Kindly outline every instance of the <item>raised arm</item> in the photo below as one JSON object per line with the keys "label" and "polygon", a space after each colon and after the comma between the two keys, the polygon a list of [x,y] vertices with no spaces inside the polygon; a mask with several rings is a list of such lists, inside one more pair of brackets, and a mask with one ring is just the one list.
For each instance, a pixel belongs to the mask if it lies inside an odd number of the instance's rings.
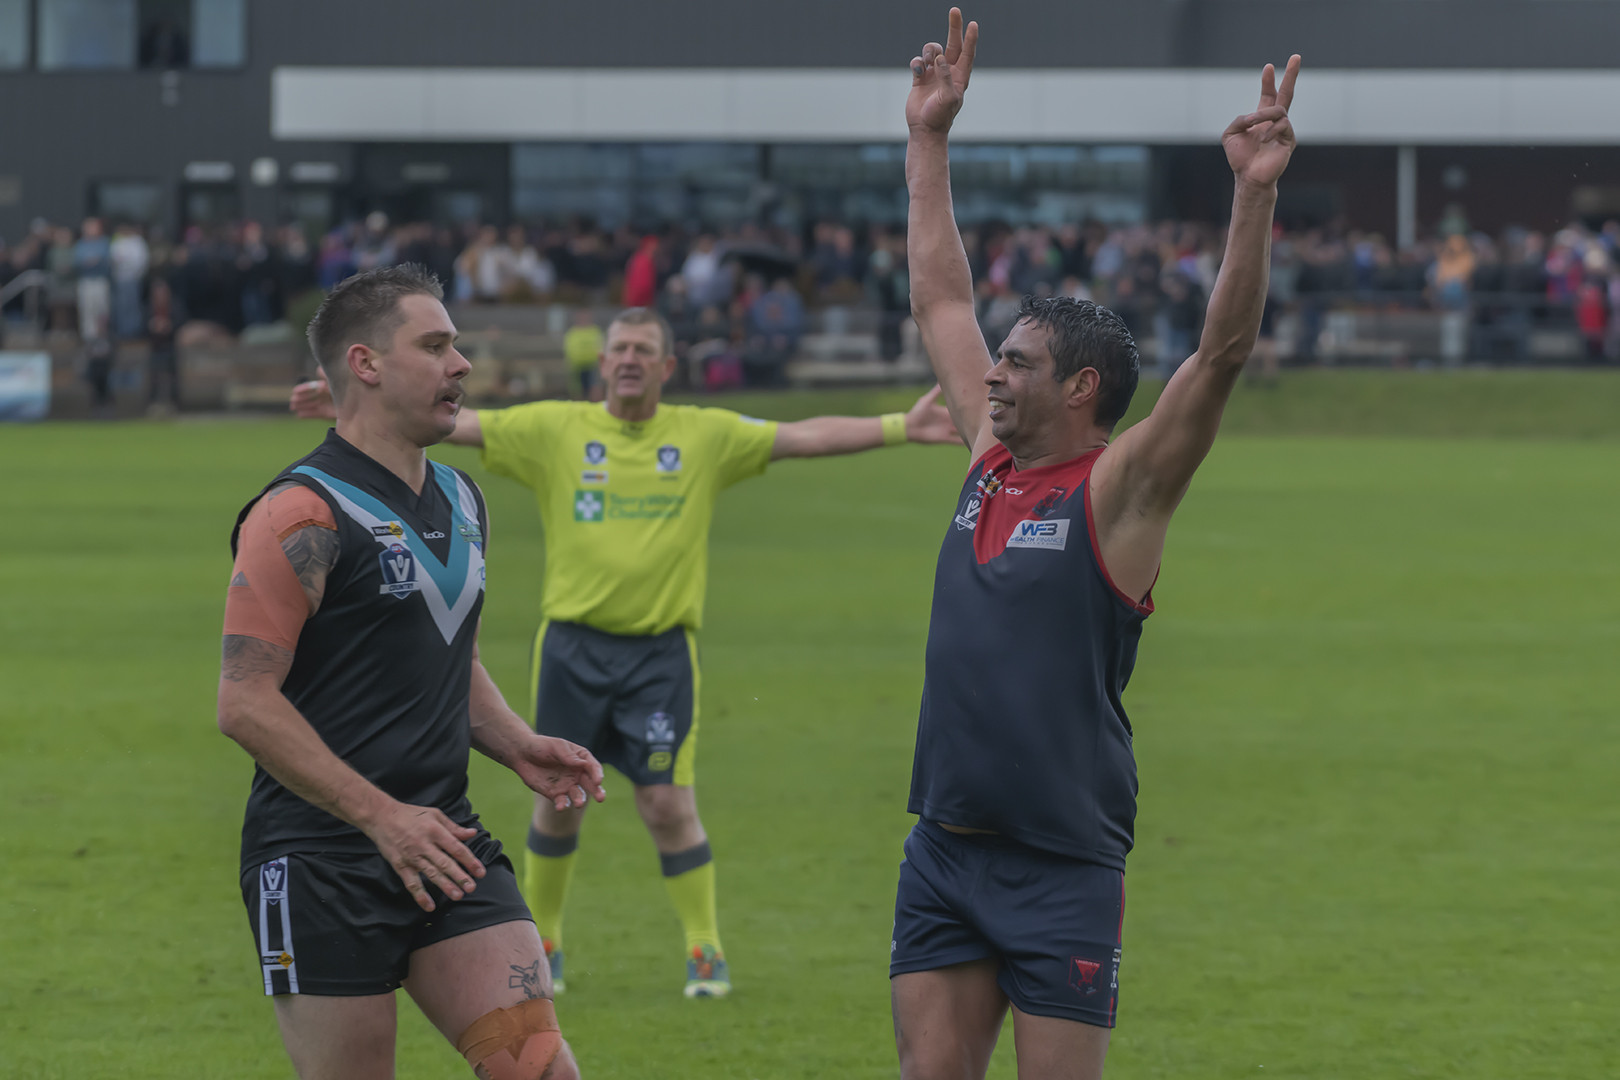
{"label": "raised arm", "polygon": [[241,531],[227,599],[217,710],[218,728],[244,748],[264,770],[301,799],[364,831],[394,868],[419,905],[430,912],[435,906],[423,883],[429,880],[453,900],[472,890],[485,868],[463,844],[477,832],[459,826],[436,808],[406,804],[393,799],[336,755],[280,689],[293,663],[294,650],[306,619],[321,607],[328,575],[339,554],[338,536],[328,506],[299,484],[285,484],[273,489],[252,509]]}
{"label": "raised arm", "polygon": [[1234,120],[1221,138],[1236,182],[1226,251],[1210,301],[1198,350],[1173,375],[1149,416],[1119,436],[1100,459],[1092,476],[1092,507],[1105,562],[1121,588],[1134,593],[1145,592],[1156,573],[1168,522],[1216,437],[1224,406],[1256,342],[1268,284],[1271,231],[1278,183],[1296,143],[1288,114],[1300,65],[1300,56],[1290,57],[1279,87],[1271,64],[1263,69],[1259,109]]}
{"label": "raised arm", "polygon": [[954,217],[949,178],[948,135],[971,75],[978,38],[977,22],[963,26],[960,9],[952,7],[946,46],[930,42],[911,63],[913,81],[906,107],[908,133],[906,172],[909,200],[907,241],[912,311],[944,396],[947,408],[965,442],[972,446],[988,428],[988,403],[983,379],[992,362],[977,323],[970,269]]}
{"label": "raised arm", "polygon": [[918,399],[908,412],[886,414],[880,417],[854,417],[826,416],[779,424],[771,454],[772,460],[793,457],[814,457],[847,454],[908,442],[928,444],[963,445],[948,411],[937,402],[942,388],[937,385]]}
{"label": "raised arm", "polygon": [[[290,395],[289,410],[299,417],[332,420],[336,420],[336,409],[328,384],[324,379],[318,378],[297,384]],[[454,445],[483,447],[483,436],[477,411],[463,406],[458,412],[455,428],[445,441]]]}

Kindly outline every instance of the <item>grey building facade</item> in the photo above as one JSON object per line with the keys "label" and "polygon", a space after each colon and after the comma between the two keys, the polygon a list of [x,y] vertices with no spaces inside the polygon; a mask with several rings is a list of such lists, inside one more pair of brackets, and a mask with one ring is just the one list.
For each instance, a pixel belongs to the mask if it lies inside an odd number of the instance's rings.
{"label": "grey building facade", "polygon": [[[0,236],[15,237],[35,216],[69,223],[88,213],[141,218],[174,229],[231,219],[304,220],[313,228],[380,208],[397,218],[494,221],[575,213],[634,221],[832,214],[882,220],[904,212],[899,119],[868,122],[849,86],[904,87],[906,60],[945,26],[942,0],[826,0],[814,5],[732,0],[672,4],[602,0],[591,4],[479,0],[456,6],[413,0],[0,0]],[[1620,6],[1608,0],[1151,0],[1032,3],[1003,0],[967,8],[985,27],[979,62],[984,84],[1033,95],[1047,122],[1016,106],[997,116],[995,96],[972,98],[980,126],[966,136],[957,184],[965,213],[986,217],[1222,217],[1228,195],[1216,124],[1168,122],[1133,138],[1136,94],[1110,101],[1109,79],[1168,86],[1163,106],[1197,92],[1197,73],[1249,72],[1298,50],[1308,62],[1300,106],[1336,95],[1332,123],[1298,122],[1303,138],[1280,213],[1303,221],[1341,216],[1389,232],[1430,226],[1456,202],[1483,228],[1620,214],[1620,120],[1607,124]],[[777,131],[757,99],[752,127],[714,128],[701,105],[722,76],[768,87],[807,72]],[[411,127],[392,118],[390,88],[428,119]],[[1042,85],[1095,89],[1091,99],[1040,99]],[[502,123],[480,129],[478,87]],[[1453,124],[1477,108],[1502,114],[1482,125]],[[1226,117],[1251,107],[1253,98],[1207,106]],[[1564,123],[1519,100],[1574,110]],[[670,99],[698,103],[684,112],[660,113]],[[1500,103],[1469,88],[1507,86]]]}

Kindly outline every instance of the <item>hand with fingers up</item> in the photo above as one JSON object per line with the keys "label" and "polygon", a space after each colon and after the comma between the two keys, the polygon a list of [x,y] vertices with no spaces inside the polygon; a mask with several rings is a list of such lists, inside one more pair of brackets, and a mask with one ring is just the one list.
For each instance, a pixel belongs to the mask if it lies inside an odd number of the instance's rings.
{"label": "hand with fingers up", "polygon": [[1296,144],[1295,135],[1288,115],[1302,58],[1296,54],[1287,63],[1280,86],[1276,82],[1274,65],[1267,64],[1262,73],[1260,102],[1256,111],[1237,118],[1225,131],[1222,141],[1229,164],[1239,182],[1264,187],[1274,186],[1287,165]]}
{"label": "hand with fingers up", "polygon": [[399,876],[419,906],[430,913],[436,906],[426,887],[430,883],[451,900],[459,900],[475,889],[475,880],[485,875],[484,865],[464,844],[477,835],[477,830],[459,825],[437,808],[391,801],[374,820],[367,822],[364,830]]}
{"label": "hand with fingers up", "polygon": [[947,41],[944,47],[932,42],[926,45],[922,53],[910,61],[913,80],[906,106],[906,118],[909,130],[916,134],[947,135],[960,106],[971,75],[979,34],[978,23],[972,22],[964,26],[960,8],[950,9]]}

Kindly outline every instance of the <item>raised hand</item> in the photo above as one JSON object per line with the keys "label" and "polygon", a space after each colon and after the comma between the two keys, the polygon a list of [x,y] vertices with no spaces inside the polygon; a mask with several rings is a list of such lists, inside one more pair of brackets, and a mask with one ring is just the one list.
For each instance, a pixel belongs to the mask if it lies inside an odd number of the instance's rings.
{"label": "raised hand", "polygon": [[943,49],[938,43],[928,42],[921,55],[911,60],[913,82],[906,106],[906,121],[912,131],[943,135],[948,132],[961,105],[971,75],[979,34],[978,23],[971,22],[964,27],[960,8],[950,9],[947,41]]}
{"label": "raised hand", "polygon": [[297,384],[292,391],[288,408],[300,418],[315,418],[331,420],[336,418],[335,405],[327,382],[323,379],[316,379]]}
{"label": "raised hand", "polygon": [[592,797],[600,803],[605,798],[602,767],[589,751],[566,740],[535,735],[522,746],[521,756],[511,765],[513,769],[530,789],[551,800],[557,811],[586,806]]}
{"label": "raised hand", "polygon": [[1226,129],[1221,140],[1229,163],[1238,180],[1261,186],[1274,185],[1285,169],[1297,142],[1288,115],[1302,58],[1296,54],[1287,62],[1280,86],[1276,85],[1274,65],[1267,64],[1262,73],[1260,103],[1255,112],[1239,117]]}
{"label": "raised hand", "polygon": [[947,409],[938,402],[942,389],[937,383],[933,388],[920,397],[905,416],[907,441],[926,444],[965,445]]}

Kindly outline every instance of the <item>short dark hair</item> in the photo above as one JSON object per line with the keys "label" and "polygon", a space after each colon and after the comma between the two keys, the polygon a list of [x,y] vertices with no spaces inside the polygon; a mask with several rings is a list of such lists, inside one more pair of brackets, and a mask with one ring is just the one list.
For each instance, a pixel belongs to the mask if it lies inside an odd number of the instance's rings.
{"label": "short dark hair", "polygon": [[671,325],[663,315],[654,309],[642,307],[630,307],[619,312],[610,322],[609,329],[614,324],[621,324],[629,326],[656,325],[660,328],[663,342],[661,357],[666,357],[673,354],[675,346],[675,337]]}
{"label": "short dark hair", "polygon": [[1017,312],[1017,322],[1026,320],[1048,332],[1047,346],[1054,360],[1054,377],[1060,382],[1091,366],[1100,375],[1095,421],[1110,431],[1127,412],[1139,380],[1139,353],[1131,333],[1118,314],[1091,301],[1061,296],[1042,298],[1025,295]]}
{"label": "short dark hair", "polygon": [[422,265],[407,263],[380,267],[358,273],[339,283],[325,299],[308,325],[307,337],[315,358],[325,373],[335,399],[341,394],[348,372],[343,359],[350,345],[360,342],[380,351],[385,349],[404,320],[398,308],[400,300],[409,295],[426,295],[443,300],[443,288],[435,276]]}

